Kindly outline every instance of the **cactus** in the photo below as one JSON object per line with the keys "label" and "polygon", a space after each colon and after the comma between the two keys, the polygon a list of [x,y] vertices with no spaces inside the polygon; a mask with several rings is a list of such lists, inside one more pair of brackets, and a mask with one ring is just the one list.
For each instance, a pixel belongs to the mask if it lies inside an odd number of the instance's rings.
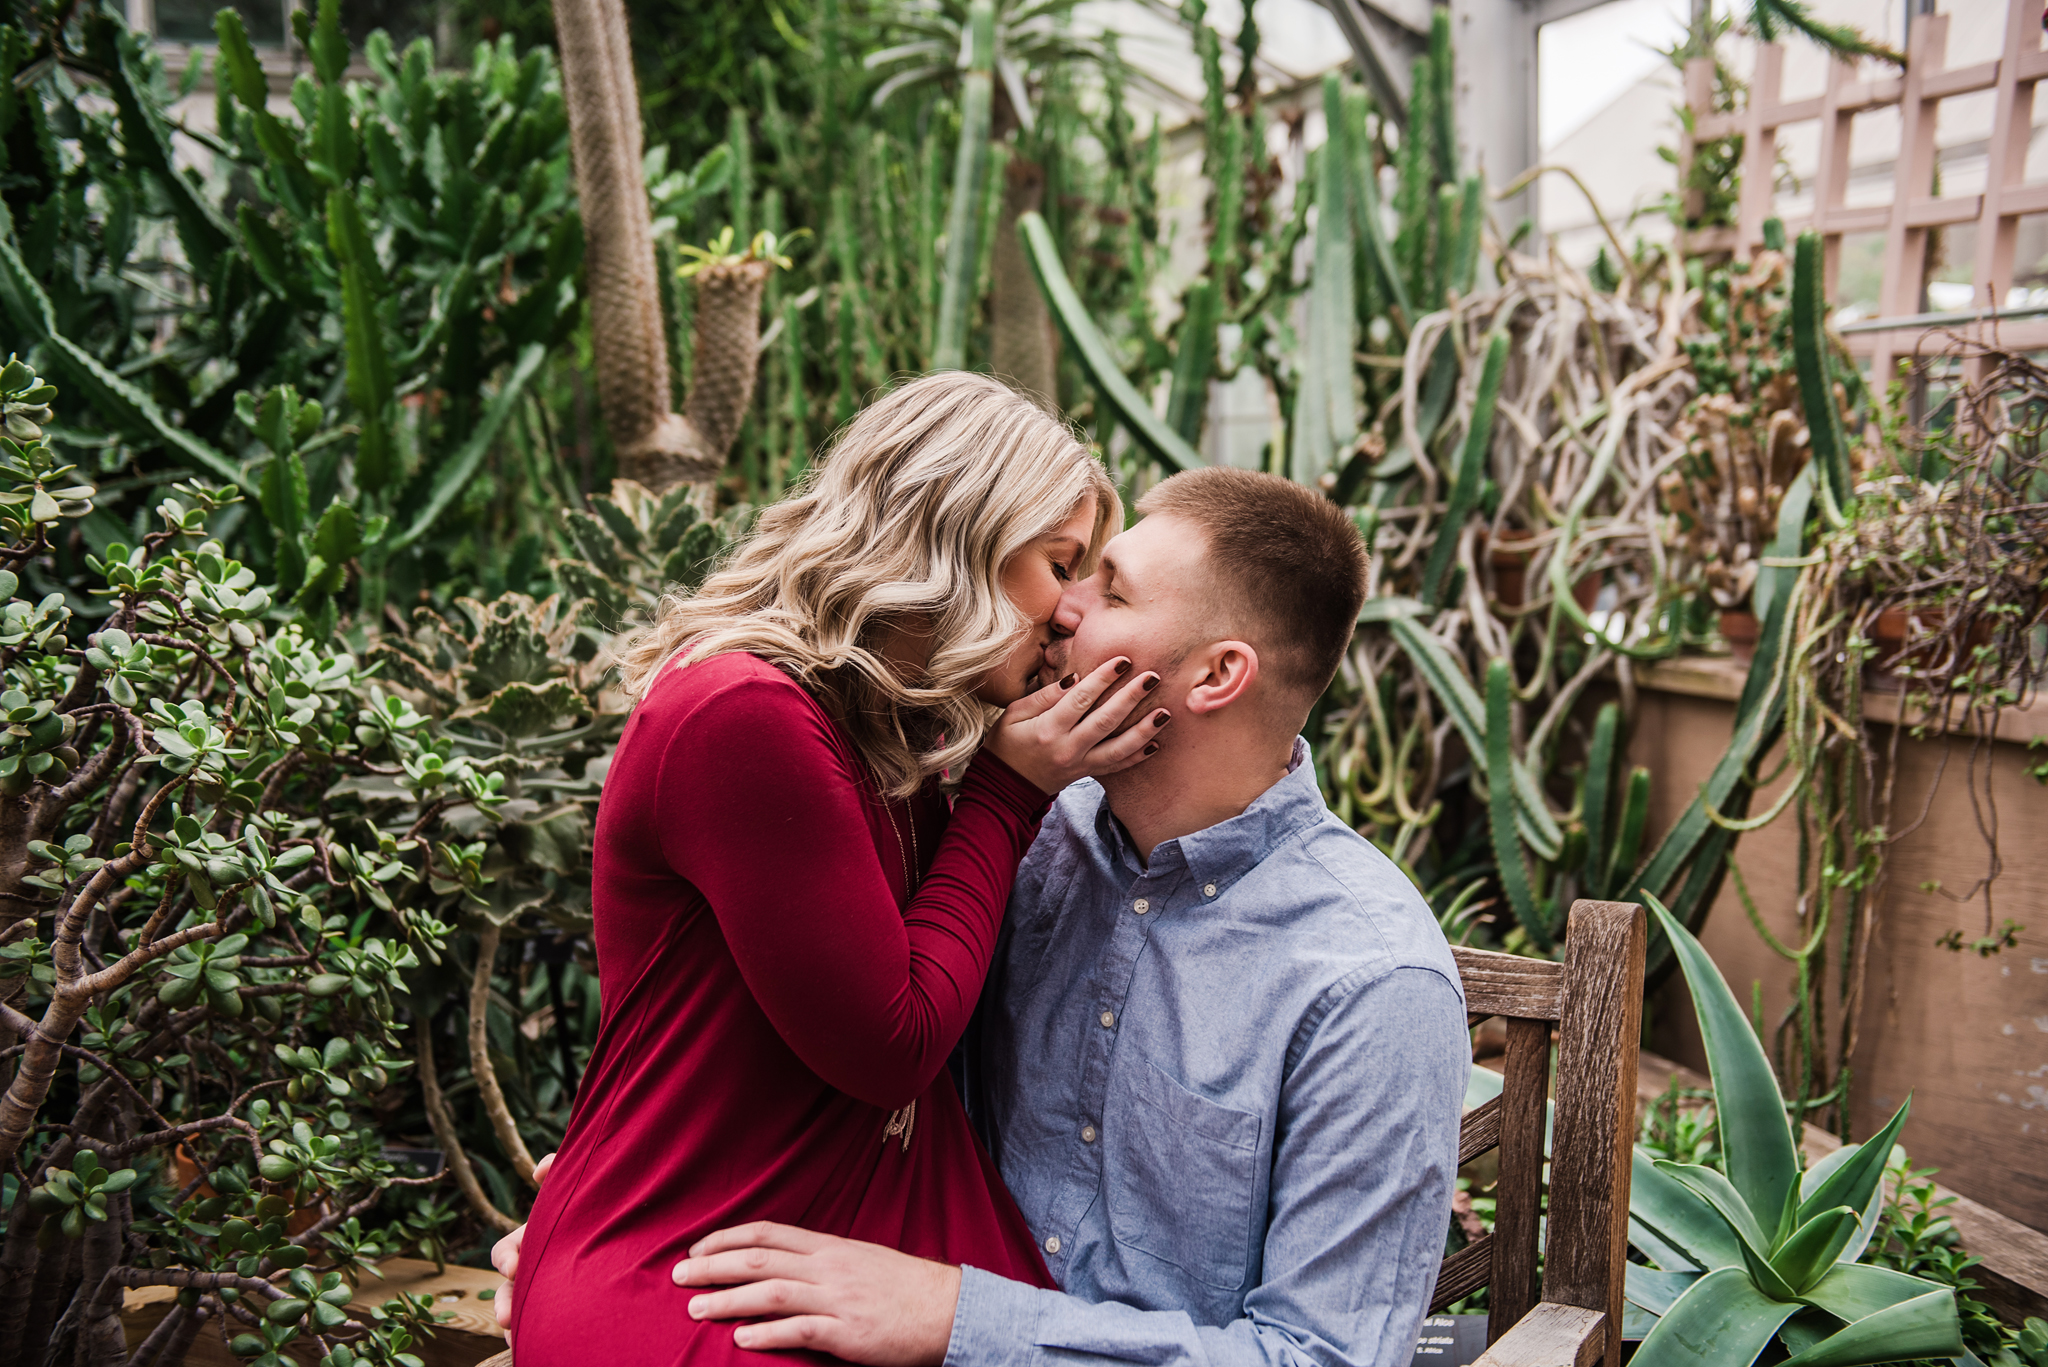
{"label": "cactus", "polygon": [[[623,9],[615,0],[553,0],[584,230],[599,400],[624,473],[654,488],[713,477],[722,467],[753,389],[764,268],[757,263],[700,271],[697,361],[684,414],[672,411],[666,336],[660,311],[650,216],[642,166],[638,97]],[[733,200],[742,221],[751,180],[746,165],[744,121],[736,117]]]}
{"label": "cactus", "polygon": [[1821,264],[1821,241],[1818,232],[1801,233],[1796,244],[1792,298],[1794,347],[1800,389],[1814,463],[1821,468],[1822,505],[1832,522],[1839,523],[1853,496],[1853,481],[1848,461],[1848,444],[1835,398],[1825,326],[1825,304]]}

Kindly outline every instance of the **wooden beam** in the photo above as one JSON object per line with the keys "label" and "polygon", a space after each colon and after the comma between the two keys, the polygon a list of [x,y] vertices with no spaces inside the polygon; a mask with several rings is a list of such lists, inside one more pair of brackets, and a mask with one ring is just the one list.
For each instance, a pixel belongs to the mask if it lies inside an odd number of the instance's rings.
{"label": "wooden beam", "polygon": [[1607,1316],[1581,1308],[1546,1302],[1539,1305],[1507,1335],[1490,1347],[1473,1367],[1588,1367],[1597,1360],[1607,1339]]}
{"label": "wooden beam", "polygon": [[1564,967],[1556,962],[1454,946],[1454,953],[1470,1012],[1476,1015],[1558,1019],[1561,1007]]}
{"label": "wooden beam", "polygon": [[1543,1299],[1605,1314],[1608,1340],[1602,1356],[1609,1367],[1621,1364],[1623,1275],[1626,1259],[1629,1197],[1647,935],[1647,915],[1638,904],[1581,900],[1572,906],[1566,937],[1566,1004],[1560,1027]]}

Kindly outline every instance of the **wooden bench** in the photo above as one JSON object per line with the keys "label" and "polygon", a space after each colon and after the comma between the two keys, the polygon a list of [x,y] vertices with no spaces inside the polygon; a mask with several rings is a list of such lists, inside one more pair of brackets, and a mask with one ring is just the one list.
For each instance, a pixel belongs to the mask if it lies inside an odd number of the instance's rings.
{"label": "wooden bench", "polygon": [[[1490,1285],[1489,1348],[1476,1367],[1619,1367],[1647,920],[1640,905],[1581,901],[1571,908],[1562,963],[1454,947],[1473,1023],[1498,1015],[1507,1021],[1507,1052],[1502,1093],[1464,1117],[1459,1164],[1500,1149],[1495,1231],[1443,1260],[1430,1313]],[[1558,1074],[1552,1147],[1547,1256],[1539,1279],[1537,1254],[1553,1027],[1558,1034]],[[511,1355],[504,1352],[478,1367],[511,1367]]]}
{"label": "wooden bench", "polygon": [[[1460,1144],[1460,1164],[1498,1148],[1495,1230],[1443,1260],[1430,1313],[1489,1286],[1488,1350],[1478,1367],[1620,1367],[1622,1310],[1646,940],[1646,916],[1638,904],[1580,901],[1570,910],[1563,963],[1454,947],[1473,1024],[1496,1015],[1505,1019],[1507,1047],[1502,1093],[1465,1115]],[[1558,1039],[1547,1222],[1540,1221],[1553,1028]],[[1548,1230],[1540,1278],[1537,1254],[1540,1223]]]}

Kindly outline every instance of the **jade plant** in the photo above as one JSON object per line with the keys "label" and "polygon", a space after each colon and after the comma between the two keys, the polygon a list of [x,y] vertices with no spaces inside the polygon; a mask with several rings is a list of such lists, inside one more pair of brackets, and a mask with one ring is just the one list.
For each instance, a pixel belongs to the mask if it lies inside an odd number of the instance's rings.
{"label": "jade plant", "polygon": [[1631,1306],[1656,1318],[1633,1361],[1640,1367],[1738,1367],[1756,1361],[1776,1339],[1785,1349],[1784,1367],[1844,1367],[1961,1355],[1964,1349],[1954,1291],[1947,1286],[1862,1261],[1883,1210],[1883,1174],[1910,1101],[1871,1139],[1839,1148],[1803,1171],[1779,1086],[1761,1043],[1727,984],[1700,944],[1654,896],[1645,895],[1651,911],[1674,947],[1692,996],[1710,1067],[1723,1156],[1719,1166],[1658,1160],[1639,1148],[1634,1159],[1630,1209],[1631,1242],[1657,1265],[1629,1264],[1626,1294]]}

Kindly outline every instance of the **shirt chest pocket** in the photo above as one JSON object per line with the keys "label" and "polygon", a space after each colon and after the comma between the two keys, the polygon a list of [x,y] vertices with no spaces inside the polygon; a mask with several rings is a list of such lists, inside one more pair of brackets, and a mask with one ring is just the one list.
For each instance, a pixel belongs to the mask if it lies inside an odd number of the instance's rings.
{"label": "shirt chest pocket", "polygon": [[1139,1062],[1128,1085],[1118,1089],[1105,1121],[1105,1177],[1113,1238],[1118,1242],[1168,1262],[1209,1286],[1234,1290],[1244,1282],[1249,1254],[1261,1121],[1257,1115],[1225,1107],[1194,1094],[1148,1062]]}

